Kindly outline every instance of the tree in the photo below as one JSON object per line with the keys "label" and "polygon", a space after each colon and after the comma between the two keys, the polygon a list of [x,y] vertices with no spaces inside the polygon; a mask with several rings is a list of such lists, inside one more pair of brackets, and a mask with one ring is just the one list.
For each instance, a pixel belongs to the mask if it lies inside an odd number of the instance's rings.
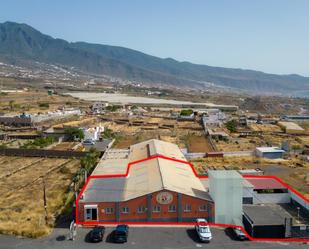
{"label": "tree", "polygon": [[110,139],[115,138],[115,135],[111,129],[106,128],[103,133],[102,136],[104,139]]}
{"label": "tree", "polygon": [[72,141],[75,140],[79,140],[79,141],[83,139],[84,139],[84,134],[82,130],[78,128],[65,128],[64,132],[68,137],[68,139]]}
{"label": "tree", "polygon": [[9,103],[10,109],[13,110],[15,101],[14,100],[10,100]]}
{"label": "tree", "polygon": [[122,108],[122,106],[118,105],[110,105],[106,107],[106,110],[112,112],[116,112],[117,110]]}
{"label": "tree", "polygon": [[232,133],[237,131],[237,121],[233,119],[233,120],[228,121],[226,124],[226,128],[231,132],[232,132]]}
{"label": "tree", "polygon": [[185,110],[181,110],[180,115],[183,116],[188,116],[192,115],[193,111],[192,109],[183,109]]}
{"label": "tree", "polygon": [[55,139],[52,137],[38,137],[40,138],[36,138],[32,141],[29,141],[25,143],[21,146],[21,148],[30,149],[34,149],[48,147],[46,146],[50,145],[55,142]]}
{"label": "tree", "polygon": [[96,165],[98,161],[100,154],[95,148],[91,148],[85,157],[81,158],[80,164],[81,162],[81,167],[85,169],[88,173],[89,174],[90,174],[92,170]]}
{"label": "tree", "polygon": [[49,108],[49,103],[45,102],[41,102],[43,103],[39,103],[39,107],[43,109],[45,109]]}

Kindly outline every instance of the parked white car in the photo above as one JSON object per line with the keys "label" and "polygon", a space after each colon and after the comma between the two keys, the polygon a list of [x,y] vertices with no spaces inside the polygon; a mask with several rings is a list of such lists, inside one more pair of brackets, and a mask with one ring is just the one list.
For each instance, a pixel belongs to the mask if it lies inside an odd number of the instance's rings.
{"label": "parked white car", "polygon": [[212,234],[210,230],[210,228],[206,220],[207,219],[199,218],[197,220],[196,218],[196,223],[195,228],[200,240],[203,242],[210,242],[210,241],[212,238]]}

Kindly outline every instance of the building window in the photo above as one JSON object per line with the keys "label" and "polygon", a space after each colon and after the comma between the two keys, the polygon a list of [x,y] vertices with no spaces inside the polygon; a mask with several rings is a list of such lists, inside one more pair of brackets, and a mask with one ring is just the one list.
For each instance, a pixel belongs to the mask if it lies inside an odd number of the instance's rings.
{"label": "building window", "polygon": [[144,213],[146,210],[145,206],[139,206],[137,210],[138,213]]}
{"label": "building window", "polygon": [[155,205],[154,207],[153,205],[153,212],[160,212],[161,211],[161,207],[159,205]]}
{"label": "building window", "polygon": [[125,213],[129,213],[129,207],[122,207],[122,213],[127,214]]}
{"label": "building window", "polygon": [[96,220],[98,219],[98,215],[97,206],[95,205],[85,205],[85,220]]}
{"label": "building window", "polygon": [[191,212],[192,211],[192,207],[191,204],[186,204],[184,207],[184,212]]}
{"label": "building window", "polygon": [[108,208],[105,208],[105,213],[108,214],[113,214],[114,212],[114,208],[110,207],[106,207]]}
{"label": "building window", "polygon": [[207,210],[207,205],[200,205],[199,207],[199,211],[204,212],[208,211]]}
{"label": "building window", "polygon": [[176,205],[169,205],[168,210],[168,212],[176,212]]}

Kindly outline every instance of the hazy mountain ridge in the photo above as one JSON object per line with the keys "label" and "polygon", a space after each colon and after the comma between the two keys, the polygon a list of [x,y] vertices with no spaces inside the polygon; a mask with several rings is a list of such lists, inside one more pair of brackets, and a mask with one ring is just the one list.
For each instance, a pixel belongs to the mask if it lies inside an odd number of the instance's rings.
{"label": "hazy mountain ridge", "polygon": [[19,59],[40,61],[48,63],[57,63],[68,66],[72,66],[89,73],[103,74],[126,79],[154,83],[160,83],[174,85],[189,85],[195,88],[203,88],[205,82],[210,82],[220,85],[250,91],[267,93],[267,92],[291,94],[302,89],[309,91],[309,77],[304,77],[297,75],[283,75],[267,74],[259,71],[216,67],[194,64],[187,62],[179,62],[171,58],[163,59],[145,54],[134,50],[121,47],[80,42],[70,43],[61,39],[56,39],[44,34],[25,24],[19,24],[11,22],[0,24],[0,58],[17,63]]}

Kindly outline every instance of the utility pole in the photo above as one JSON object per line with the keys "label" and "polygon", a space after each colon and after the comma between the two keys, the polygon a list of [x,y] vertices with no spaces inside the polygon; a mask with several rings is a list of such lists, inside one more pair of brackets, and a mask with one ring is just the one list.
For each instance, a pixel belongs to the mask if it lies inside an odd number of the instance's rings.
{"label": "utility pole", "polygon": [[47,226],[48,222],[48,218],[47,207],[46,192],[45,178],[43,176],[43,199],[45,214],[45,223]]}

